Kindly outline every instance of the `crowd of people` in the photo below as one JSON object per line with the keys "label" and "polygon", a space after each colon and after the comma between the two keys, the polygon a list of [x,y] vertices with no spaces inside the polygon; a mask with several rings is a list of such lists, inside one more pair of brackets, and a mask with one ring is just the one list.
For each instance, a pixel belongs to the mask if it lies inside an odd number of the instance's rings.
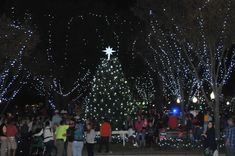
{"label": "crowd of people", "polygon": [[[31,117],[32,118],[27,117],[21,118],[13,115],[9,113],[5,116],[2,116],[0,125],[1,156],[29,155],[64,156],[81,156],[84,146],[85,142],[86,146],[88,156],[94,156],[94,145],[96,141],[97,132],[95,131],[94,124],[92,120],[88,119],[84,121],[78,116],[74,116],[68,115],[67,111],[62,110],[61,113],[56,109],[54,115],[50,118],[45,116]],[[109,139],[111,135],[111,124],[107,121],[103,121],[100,127],[100,131],[99,152],[102,152],[103,145],[105,145],[105,152],[109,154]]]}
{"label": "crowd of people", "polygon": [[[105,146],[105,153],[110,153],[109,144],[112,137],[112,129],[111,124],[108,119],[104,119],[101,124],[93,119],[82,120],[82,118],[78,116],[70,116],[65,110],[59,111],[56,109],[52,117],[47,116],[27,117],[20,117],[9,113],[1,117],[0,124],[1,156],[30,155],[28,154],[34,155],[81,156],[85,146],[88,156],[94,156],[94,146],[97,141],[99,145],[97,149],[100,154]],[[217,142],[215,139],[215,131],[213,121],[213,117],[211,116],[209,111],[204,114],[193,115],[193,113],[185,113],[185,120],[179,120],[178,115],[163,113],[157,113],[151,110],[148,113],[138,112],[135,118],[128,116],[127,117],[123,124],[123,130],[127,131],[127,136],[129,144],[139,148],[147,146],[152,146],[160,140],[160,133],[163,131],[169,131],[173,130],[186,132],[184,138],[193,141],[203,141],[205,151],[205,155],[212,155],[216,150],[218,146]],[[224,131],[225,144],[228,156],[234,156],[235,146],[235,123],[234,118],[228,118]]]}
{"label": "crowd of people", "polygon": [[[195,143],[202,142],[205,150],[205,155],[209,156],[214,154],[217,150],[218,146],[218,140],[216,140],[213,115],[212,117],[210,111],[202,112],[185,112],[184,117],[175,112],[161,113],[157,113],[151,110],[147,113],[137,113],[136,120],[130,116],[128,116],[124,124],[125,130],[129,131],[128,132],[128,137],[129,141],[133,143],[135,146],[140,147],[151,146],[155,144],[156,142],[161,141],[161,133],[165,133],[174,131],[179,133],[177,136],[172,136],[182,139]],[[221,131],[225,140],[225,144],[226,150],[228,156],[235,155],[235,119],[230,117],[221,117]],[[165,139],[167,139],[165,135]],[[167,137],[170,138],[171,136]]]}

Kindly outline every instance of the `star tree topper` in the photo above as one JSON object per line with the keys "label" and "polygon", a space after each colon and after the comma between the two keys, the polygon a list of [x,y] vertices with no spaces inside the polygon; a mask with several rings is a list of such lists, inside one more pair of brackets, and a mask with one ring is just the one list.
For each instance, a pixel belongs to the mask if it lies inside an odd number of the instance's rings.
{"label": "star tree topper", "polygon": [[105,52],[108,57],[108,59],[109,61],[112,54],[113,56],[113,53],[117,51],[113,50],[109,45],[105,50],[102,51]]}

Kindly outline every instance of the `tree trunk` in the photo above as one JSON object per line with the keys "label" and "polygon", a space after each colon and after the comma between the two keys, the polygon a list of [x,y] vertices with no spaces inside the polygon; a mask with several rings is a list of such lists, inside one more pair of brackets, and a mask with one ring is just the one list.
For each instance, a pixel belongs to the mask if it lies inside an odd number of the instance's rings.
{"label": "tree trunk", "polygon": [[214,113],[215,125],[215,129],[216,139],[220,139],[220,104],[219,95],[216,95],[216,97],[214,103]]}
{"label": "tree trunk", "polygon": [[[215,127],[215,136],[217,140],[220,140],[220,95],[222,91],[222,87],[220,87],[222,86],[218,87],[215,89],[214,90],[215,96],[214,111]],[[217,150],[219,150],[218,148]]]}

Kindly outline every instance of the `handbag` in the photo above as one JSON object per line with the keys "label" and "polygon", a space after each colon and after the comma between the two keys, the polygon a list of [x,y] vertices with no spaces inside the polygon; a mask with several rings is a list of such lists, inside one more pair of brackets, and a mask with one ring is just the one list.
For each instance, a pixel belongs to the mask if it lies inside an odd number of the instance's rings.
{"label": "handbag", "polygon": [[214,152],[214,151],[209,148],[206,148],[204,151],[204,155],[207,156],[213,156]]}
{"label": "handbag", "polygon": [[218,150],[215,150],[213,154],[213,156],[219,156],[219,154]]}

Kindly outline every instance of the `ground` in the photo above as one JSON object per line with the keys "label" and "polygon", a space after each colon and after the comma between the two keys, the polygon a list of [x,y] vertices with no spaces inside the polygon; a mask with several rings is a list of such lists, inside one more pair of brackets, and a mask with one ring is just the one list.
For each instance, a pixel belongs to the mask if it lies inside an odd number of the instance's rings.
{"label": "ground", "polygon": [[[104,153],[96,153],[95,154],[95,155],[104,156],[136,156],[134,155],[141,156],[203,156],[203,151],[199,149],[167,149],[156,147],[137,148],[132,146],[128,145],[125,147],[124,147],[120,144],[113,144],[109,147],[112,152],[108,154]],[[224,151],[221,151],[222,155],[221,153],[220,156],[224,156]],[[84,154],[86,153],[86,149],[84,147]],[[96,147],[95,152],[97,151],[98,144]]]}

